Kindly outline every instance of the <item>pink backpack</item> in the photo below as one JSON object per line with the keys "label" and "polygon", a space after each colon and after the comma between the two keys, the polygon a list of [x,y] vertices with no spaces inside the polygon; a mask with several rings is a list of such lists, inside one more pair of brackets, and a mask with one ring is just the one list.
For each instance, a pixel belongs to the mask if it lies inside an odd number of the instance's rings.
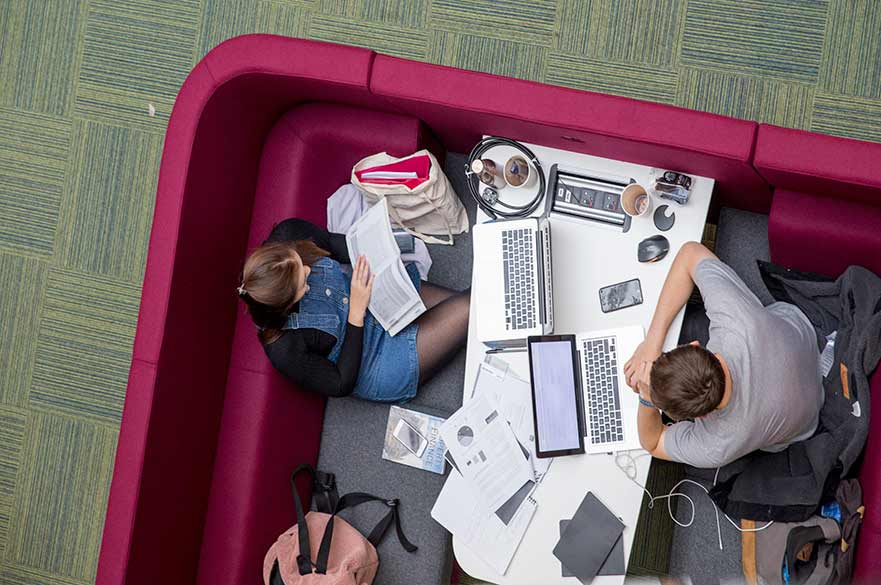
{"label": "pink backpack", "polygon": [[[397,499],[390,500],[359,492],[349,493],[336,500],[332,474],[317,473],[310,465],[301,465],[292,473],[291,482],[296,511],[297,524],[285,531],[269,549],[264,560],[263,575],[265,585],[371,585],[377,573],[379,562],[376,547],[390,526],[394,521],[399,541],[405,550],[412,553],[418,548],[407,540],[403,533],[398,512],[399,503]],[[337,516],[340,511],[371,501],[383,502],[390,509],[366,538],[357,530],[342,518]],[[296,476],[303,471],[310,471],[317,492],[320,511],[311,511],[305,514],[294,482]]]}

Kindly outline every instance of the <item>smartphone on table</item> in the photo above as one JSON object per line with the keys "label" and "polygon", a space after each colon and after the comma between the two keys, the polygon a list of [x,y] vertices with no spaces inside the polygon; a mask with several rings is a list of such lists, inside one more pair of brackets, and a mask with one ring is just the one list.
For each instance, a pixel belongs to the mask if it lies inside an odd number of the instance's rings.
{"label": "smartphone on table", "polygon": [[615,311],[643,303],[643,296],[639,279],[632,279],[627,281],[607,286],[599,289],[599,294],[601,309],[604,313]]}
{"label": "smartphone on table", "polygon": [[402,418],[398,422],[393,432],[393,437],[418,458],[422,456],[428,444],[428,440],[414,427]]}

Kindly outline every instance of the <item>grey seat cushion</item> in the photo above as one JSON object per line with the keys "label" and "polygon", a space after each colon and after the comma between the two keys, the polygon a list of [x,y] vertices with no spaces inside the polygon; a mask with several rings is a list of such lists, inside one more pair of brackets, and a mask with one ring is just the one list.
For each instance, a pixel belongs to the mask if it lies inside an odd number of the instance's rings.
{"label": "grey seat cushion", "polygon": [[[722,208],[716,236],[716,254],[724,262],[731,266],[764,305],[770,304],[773,300],[762,280],[756,260],[769,261],[768,226],[768,216],[729,208]],[[680,345],[697,339],[703,346],[707,344],[709,322],[702,304],[694,304],[690,303],[687,307],[679,340]]]}
{"label": "grey seat cushion", "polygon": [[764,305],[771,304],[774,300],[763,283],[756,260],[770,261],[768,233],[768,216],[750,212],[728,208],[722,208],[717,231],[716,250],[717,256],[732,267]]}
{"label": "grey seat cushion", "polygon": [[[684,484],[678,490],[691,497],[695,503],[695,521],[689,528],[675,526],[670,558],[670,574],[676,576],[690,575],[693,585],[741,582],[743,578],[741,560],[741,535],[725,518],[720,516],[723,550],[719,550],[719,540],[713,504],[701,489],[691,484]],[[769,260],[768,229],[768,216],[734,209],[722,208],[717,231],[716,254],[723,261],[730,265],[765,306],[773,301],[762,280],[755,260]],[[708,487],[712,485],[715,470],[702,470],[686,467],[686,477]],[[679,499],[679,521],[687,521],[690,516],[690,504]],[[693,330],[690,334],[692,339],[701,337]]]}
{"label": "grey seat cushion", "polygon": [[[378,548],[380,566],[375,583],[379,585],[431,585],[449,583],[452,557],[450,535],[429,516],[445,478],[439,475],[386,461],[381,456],[390,405],[367,402],[353,398],[330,398],[327,403],[318,462],[319,469],[336,473],[340,495],[352,491],[361,491],[384,497],[400,499],[402,524],[406,536],[420,548],[414,553],[407,553],[399,544],[392,527]],[[451,363],[420,389],[416,398],[403,407],[446,417],[461,406],[465,363],[464,349]],[[428,278],[431,282],[457,290],[470,287],[472,258],[470,233],[457,236],[455,246],[429,246],[434,264]],[[381,503],[369,503],[342,514],[366,535],[387,510]],[[449,154],[445,169],[456,191],[464,201],[473,222],[474,207],[464,187],[464,155]]]}

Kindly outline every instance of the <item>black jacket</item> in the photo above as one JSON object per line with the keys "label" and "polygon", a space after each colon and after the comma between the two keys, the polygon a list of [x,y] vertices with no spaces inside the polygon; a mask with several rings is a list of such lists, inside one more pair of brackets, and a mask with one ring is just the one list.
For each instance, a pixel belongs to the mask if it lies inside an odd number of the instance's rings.
{"label": "black jacket", "polygon": [[[326,359],[338,339],[334,336],[317,329],[306,328],[284,331],[279,339],[264,345],[265,352],[273,366],[287,378],[305,390],[329,396],[345,396],[351,393],[357,382],[362,358],[363,328],[347,322],[345,336],[337,363]],[[292,218],[275,225],[266,242],[309,240],[330,253],[332,258],[343,264],[350,262],[344,235],[331,233],[304,220]],[[299,310],[296,305],[292,311]]]}
{"label": "black jacket", "polygon": [[766,521],[801,522],[811,516],[825,499],[833,497],[838,481],[850,473],[864,446],[869,429],[870,395],[869,377],[881,358],[881,278],[861,267],[851,266],[836,281],[820,276],[788,270],[759,261],[761,274],[775,300],[792,303],[800,308],[814,325],[818,335],[818,344],[821,350],[829,333],[837,330],[833,366],[823,381],[825,396],[817,431],[812,438],[793,444],[779,453],[755,453],[723,469],[721,475],[730,477],[712,489],[709,495],[730,517]]}

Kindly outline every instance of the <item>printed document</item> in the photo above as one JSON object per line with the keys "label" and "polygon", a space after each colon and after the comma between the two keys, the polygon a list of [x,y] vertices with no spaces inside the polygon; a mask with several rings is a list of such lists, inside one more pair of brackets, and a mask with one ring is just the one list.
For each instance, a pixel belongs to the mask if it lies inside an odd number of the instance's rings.
{"label": "printed document", "polygon": [[431,516],[448,531],[461,540],[500,575],[505,573],[527,529],[536,509],[536,502],[528,496],[510,521],[506,524],[495,514],[486,515],[482,512],[479,498],[472,485],[454,469],[450,473],[431,512]]}
{"label": "printed document", "polygon": [[479,501],[481,514],[492,515],[528,482],[534,481],[533,468],[504,416],[495,397],[487,395],[479,395],[472,398],[449,418],[440,428],[440,434],[463,477],[470,483]]}
{"label": "printed document", "polygon": [[402,262],[399,249],[392,233],[386,200],[382,199],[356,221],[348,231],[346,236],[347,248],[353,265],[361,254],[366,256],[375,279],[368,307],[374,317],[391,336],[395,335],[425,311],[426,309]]}
{"label": "printed document", "polygon": [[536,458],[535,436],[530,383],[517,375],[503,359],[490,354],[486,356],[485,361],[480,364],[472,395],[485,395],[493,397],[499,404],[503,417],[507,420],[521,446],[528,452],[528,457],[533,470],[535,483],[540,483],[553,460],[553,458]]}

